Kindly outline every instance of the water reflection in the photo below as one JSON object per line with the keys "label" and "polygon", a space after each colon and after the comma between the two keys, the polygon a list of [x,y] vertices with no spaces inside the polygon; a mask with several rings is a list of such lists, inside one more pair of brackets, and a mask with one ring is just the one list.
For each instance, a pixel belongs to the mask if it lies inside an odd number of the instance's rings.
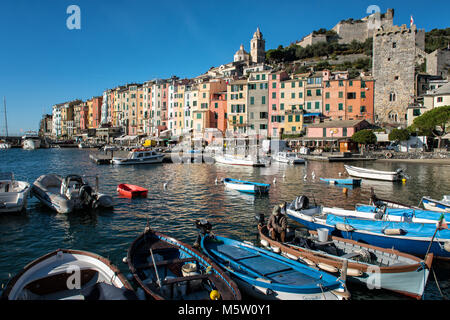
{"label": "water reflection", "polygon": [[[87,215],[79,214],[59,215],[39,203],[35,198],[30,199],[27,214],[19,216],[0,216],[0,283],[5,283],[9,273],[14,274],[32,260],[58,248],[70,248],[91,251],[110,258],[123,272],[128,272],[127,267],[121,261],[131,243],[144,229],[148,220],[151,227],[191,244],[195,241],[198,232],[194,224],[195,220],[206,218],[211,222],[215,233],[241,240],[256,241],[257,230],[254,216],[263,213],[268,217],[274,205],[292,201],[296,196],[307,195],[312,203],[316,202],[328,206],[351,208],[357,203],[368,203],[371,187],[381,197],[417,205],[424,194],[440,199],[442,195],[450,193],[450,167],[441,165],[401,164],[385,162],[358,162],[353,165],[392,171],[403,166],[411,178],[406,184],[363,180],[361,187],[349,189],[345,195],[341,187],[321,182],[318,178],[347,177],[343,163],[309,162],[305,165],[290,165],[275,163],[268,167],[257,168],[209,164],[168,164],[129,166],[95,165],[89,158],[89,151],[84,149],[51,149],[28,152],[18,149],[11,149],[6,152],[0,152],[1,171],[13,171],[17,179],[32,182],[42,174],[54,173],[62,175],[74,173],[85,175],[99,175],[100,192],[114,196],[115,208],[109,211],[100,211]],[[226,189],[222,183],[215,182],[227,177],[271,184],[269,196],[249,195]],[[147,198],[133,200],[118,196],[117,185],[121,183],[129,183],[143,186],[149,190]],[[373,292],[366,293],[363,288],[355,291],[354,298],[393,297],[387,293]],[[428,297],[436,294],[436,288],[431,284],[427,287]]]}

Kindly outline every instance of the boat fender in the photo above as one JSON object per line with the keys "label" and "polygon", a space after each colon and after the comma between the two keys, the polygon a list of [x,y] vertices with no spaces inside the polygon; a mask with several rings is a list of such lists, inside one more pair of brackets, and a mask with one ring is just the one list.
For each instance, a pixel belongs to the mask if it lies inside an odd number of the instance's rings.
{"label": "boat fender", "polygon": [[279,247],[271,247],[272,251],[275,253],[280,253],[281,251]]}
{"label": "boat fender", "polygon": [[269,295],[273,294],[273,291],[270,289],[269,288],[265,288],[257,286],[252,286],[253,290],[254,290],[265,295]]}
{"label": "boat fender", "polygon": [[340,270],[338,268],[331,265],[330,265],[323,263],[318,263],[317,267],[318,266],[321,269],[331,273],[336,273]]}
{"label": "boat fender", "polygon": [[[363,274],[363,272],[361,270],[353,268],[348,268],[347,271],[347,276],[358,277],[362,276]],[[341,271],[342,273],[342,270]]]}
{"label": "boat fender", "polygon": [[444,244],[444,250],[448,252],[450,252],[450,241],[446,241]]}
{"label": "boat fender", "polygon": [[336,226],[335,226],[337,230],[351,232],[355,230],[355,228],[354,228],[350,225],[341,223],[337,223]]}
{"label": "boat fender", "polygon": [[407,232],[404,230],[400,228],[396,228],[394,229],[384,229],[383,232],[385,235],[405,235]]}
{"label": "boat fender", "polygon": [[298,257],[294,255],[289,253],[285,253],[285,256],[290,259],[295,260],[295,261],[298,260]]}
{"label": "boat fender", "polygon": [[310,266],[316,266],[316,265],[313,261],[306,258],[301,258],[301,261],[305,263]]}
{"label": "boat fender", "polygon": [[220,299],[220,295],[219,291],[215,290],[212,290],[210,293],[210,299],[213,300],[218,300]]}
{"label": "boat fender", "polygon": [[267,247],[269,247],[269,242],[266,240],[262,239],[260,242],[262,246]]}

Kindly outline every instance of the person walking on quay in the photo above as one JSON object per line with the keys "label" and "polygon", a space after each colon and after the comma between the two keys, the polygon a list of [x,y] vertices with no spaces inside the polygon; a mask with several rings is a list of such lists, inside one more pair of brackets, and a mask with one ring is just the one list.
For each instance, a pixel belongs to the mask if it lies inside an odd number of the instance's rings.
{"label": "person walking on quay", "polygon": [[281,206],[278,205],[273,208],[272,214],[269,219],[268,222],[267,226],[271,239],[274,240],[278,241],[285,242],[286,233],[287,225],[287,219],[286,215],[282,214],[282,210]]}

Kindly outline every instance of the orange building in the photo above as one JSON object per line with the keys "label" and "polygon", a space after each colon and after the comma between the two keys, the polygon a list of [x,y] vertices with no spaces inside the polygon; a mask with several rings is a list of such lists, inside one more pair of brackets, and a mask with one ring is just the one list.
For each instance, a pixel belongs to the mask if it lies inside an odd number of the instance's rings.
{"label": "orange building", "polygon": [[211,115],[210,120],[210,128],[216,128],[225,134],[227,127],[227,91],[223,92],[213,93],[211,96],[210,111]]}
{"label": "orange building", "polygon": [[374,119],[374,80],[368,77],[361,77],[349,80],[347,72],[331,74],[327,69],[323,73],[323,114],[335,120],[366,120],[373,123]]}

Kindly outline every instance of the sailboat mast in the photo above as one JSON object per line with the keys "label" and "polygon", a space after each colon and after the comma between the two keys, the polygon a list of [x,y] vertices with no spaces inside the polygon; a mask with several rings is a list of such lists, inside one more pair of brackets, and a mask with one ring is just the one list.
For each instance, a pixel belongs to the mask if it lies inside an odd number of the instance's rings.
{"label": "sailboat mast", "polygon": [[6,106],[6,97],[4,97],[4,110],[5,116],[4,114],[5,120],[5,125],[6,137],[8,137],[8,128],[7,121]]}

